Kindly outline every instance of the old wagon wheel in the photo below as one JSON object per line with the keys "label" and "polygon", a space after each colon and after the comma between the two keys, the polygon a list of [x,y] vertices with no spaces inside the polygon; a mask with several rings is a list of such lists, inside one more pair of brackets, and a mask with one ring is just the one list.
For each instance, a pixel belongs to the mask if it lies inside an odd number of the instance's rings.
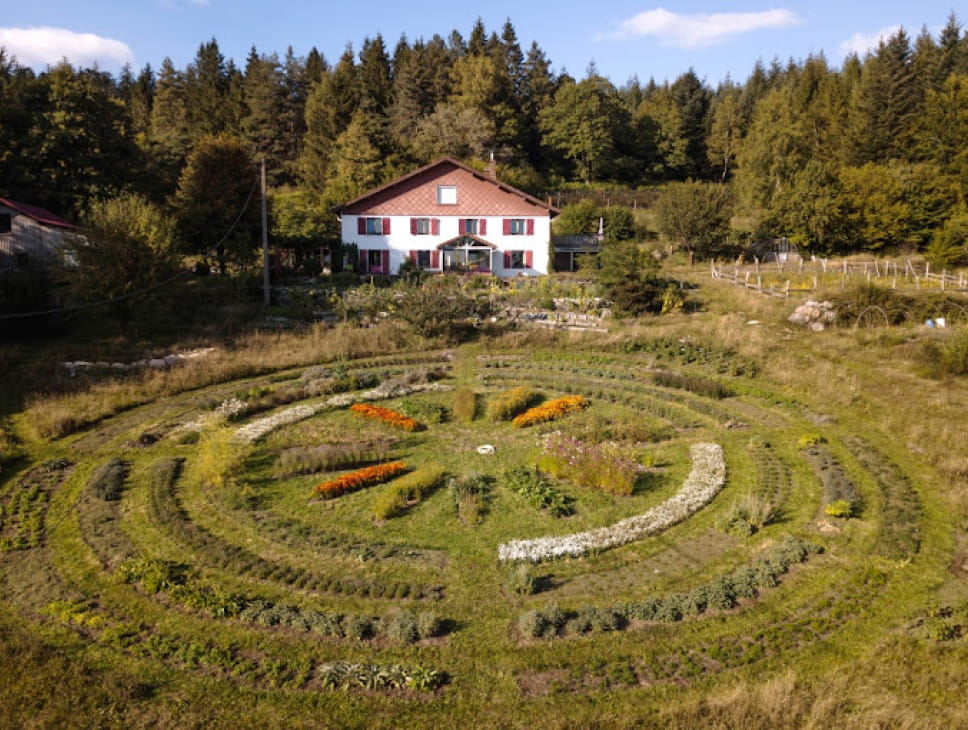
{"label": "old wagon wheel", "polygon": [[863,324],[868,329],[877,326],[882,319],[883,326],[890,326],[890,320],[885,310],[881,306],[871,305],[862,310],[855,319],[853,327],[855,331]]}

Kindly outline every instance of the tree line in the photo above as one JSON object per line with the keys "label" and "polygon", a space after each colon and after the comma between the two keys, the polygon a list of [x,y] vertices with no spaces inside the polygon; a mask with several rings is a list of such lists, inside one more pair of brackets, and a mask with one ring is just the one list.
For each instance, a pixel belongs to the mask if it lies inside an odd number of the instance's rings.
{"label": "tree line", "polygon": [[[253,205],[236,221],[254,187],[256,159],[268,161],[275,240],[296,244],[338,235],[328,208],[444,154],[481,166],[493,151],[503,180],[539,195],[566,185],[612,185],[630,188],[686,181],[693,187],[720,185],[753,222],[756,237],[784,235],[812,252],[898,247],[958,254],[968,233],[968,37],[953,14],[936,38],[925,29],[914,39],[901,29],[862,58],[852,54],[836,69],[821,55],[785,62],[758,63],[742,84],[728,78],[713,88],[689,69],[672,82],[630,80],[618,87],[591,65],[581,80],[557,71],[535,41],[524,51],[511,22],[490,33],[479,18],[466,38],[458,31],[412,41],[402,36],[391,51],[380,35],[364,39],[358,52],[349,45],[333,63],[315,48],[305,55],[250,52],[242,68],[223,56],[215,39],[205,42],[183,70],[166,58],[158,69],[124,70],[117,76],[64,62],[35,74],[0,47],[0,193],[77,218],[88,217],[101,201],[132,194],[168,210],[178,222],[173,238],[185,253],[219,245],[241,258],[257,239],[258,215]],[[225,241],[217,241],[235,220],[235,228]]]}

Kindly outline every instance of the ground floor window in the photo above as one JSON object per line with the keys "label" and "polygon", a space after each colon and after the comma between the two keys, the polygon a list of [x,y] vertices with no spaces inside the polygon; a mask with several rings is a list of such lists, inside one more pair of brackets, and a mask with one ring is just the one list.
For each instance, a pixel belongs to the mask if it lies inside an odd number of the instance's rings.
{"label": "ground floor window", "polygon": [[513,250],[504,252],[504,268],[509,269],[524,269],[531,268],[533,264],[533,252],[524,250]]}
{"label": "ground floor window", "polygon": [[386,265],[388,262],[388,251],[380,250],[360,250],[359,255],[360,273],[383,274],[388,273]]}

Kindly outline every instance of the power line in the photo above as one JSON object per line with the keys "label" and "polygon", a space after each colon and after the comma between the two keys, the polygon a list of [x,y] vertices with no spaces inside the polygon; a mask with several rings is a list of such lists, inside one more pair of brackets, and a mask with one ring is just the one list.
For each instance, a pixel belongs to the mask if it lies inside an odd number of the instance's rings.
{"label": "power line", "polygon": [[189,271],[182,271],[164,281],[143,289],[110,299],[100,301],[41,311],[0,315],[0,320],[6,320],[61,313],[67,313],[111,304],[129,299],[149,292],[167,285],[177,279],[189,275]]}
{"label": "power line", "polygon": [[[183,270],[164,281],[143,289],[125,294],[121,296],[105,300],[41,311],[0,315],[0,321],[50,315],[50,314],[67,313],[112,304],[151,292],[191,273]],[[239,213],[231,225],[219,241],[211,248],[216,249],[225,241],[235,228],[241,219],[251,200],[254,193],[260,182],[260,178],[257,176]]]}

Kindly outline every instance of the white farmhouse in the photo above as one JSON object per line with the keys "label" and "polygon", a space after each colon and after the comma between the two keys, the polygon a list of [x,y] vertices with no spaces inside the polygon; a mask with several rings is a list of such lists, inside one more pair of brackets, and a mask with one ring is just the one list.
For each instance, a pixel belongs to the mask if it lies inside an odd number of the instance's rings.
{"label": "white farmhouse", "polygon": [[342,242],[357,245],[359,259],[357,267],[361,273],[393,275],[407,259],[427,272],[467,272],[490,273],[502,278],[548,274],[550,258],[551,220],[559,212],[553,206],[451,158],[442,158],[347,202],[335,209],[341,221]]}

